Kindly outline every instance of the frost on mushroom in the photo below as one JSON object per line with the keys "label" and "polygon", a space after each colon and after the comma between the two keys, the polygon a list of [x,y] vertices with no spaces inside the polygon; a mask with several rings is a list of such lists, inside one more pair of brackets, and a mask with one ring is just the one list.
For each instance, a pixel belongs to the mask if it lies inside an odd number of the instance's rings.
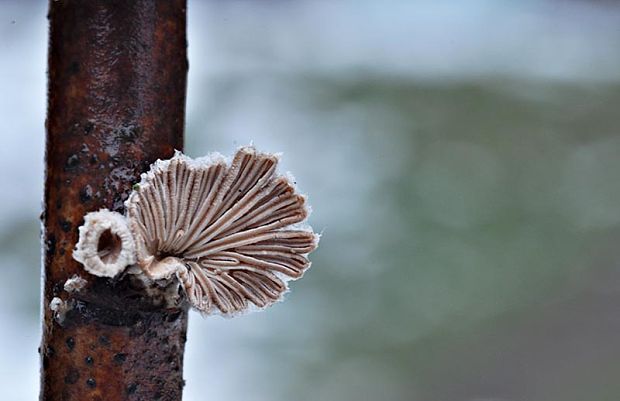
{"label": "frost on mushroom", "polygon": [[286,280],[299,278],[310,265],[306,255],[316,248],[318,238],[310,229],[288,227],[304,220],[308,214],[303,196],[297,194],[289,179],[275,173],[278,158],[274,155],[259,153],[252,147],[245,147],[237,152],[229,166],[220,155],[195,160],[178,153],[172,159],[155,163],[132,193],[126,203],[129,224],[135,240],[138,266],[152,279],[166,279],[174,275],[180,280],[189,300],[194,307],[205,313],[217,312],[227,315],[246,310],[250,303],[262,308],[278,301],[287,289]]}
{"label": "frost on mushroom", "polygon": [[135,263],[135,249],[133,237],[125,219],[121,214],[103,209],[97,212],[88,213],[85,217],[85,222],[79,229],[79,240],[73,253],[73,258],[83,264],[85,270],[94,275],[102,277],[114,277],[122,271],[129,265]]}

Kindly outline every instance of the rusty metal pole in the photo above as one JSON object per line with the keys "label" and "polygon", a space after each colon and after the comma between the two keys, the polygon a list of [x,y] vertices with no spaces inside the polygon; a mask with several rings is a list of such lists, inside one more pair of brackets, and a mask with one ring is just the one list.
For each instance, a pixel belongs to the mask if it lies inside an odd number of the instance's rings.
{"label": "rusty metal pole", "polygon": [[[86,273],[71,255],[85,213],[103,208],[121,212],[131,187],[156,159],[172,157],[174,149],[182,149],[187,68],[186,47],[186,0],[51,0],[50,5],[49,67],[45,197],[43,219],[44,232],[43,335],[40,350],[42,363],[40,401],[73,400],[180,400],[183,386],[182,367],[187,324],[187,307],[164,309],[153,301],[140,286],[126,277],[113,280],[97,278]],[[76,293],[64,288],[65,281],[76,274],[87,280],[86,287]],[[49,308],[56,301],[56,312]]]}

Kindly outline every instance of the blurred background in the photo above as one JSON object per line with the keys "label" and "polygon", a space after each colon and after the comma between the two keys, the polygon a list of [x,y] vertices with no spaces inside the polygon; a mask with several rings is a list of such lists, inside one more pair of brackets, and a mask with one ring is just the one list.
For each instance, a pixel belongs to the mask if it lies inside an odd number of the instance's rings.
{"label": "blurred background", "polygon": [[[252,140],[260,149],[283,152],[283,169],[292,171],[315,209],[309,221],[323,235],[320,249],[312,254],[313,266],[304,279],[293,284],[286,301],[264,312],[233,319],[191,317],[185,364],[186,400],[518,401],[620,400],[620,5],[610,1],[209,1],[189,0],[189,67],[186,152],[195,157],[214,150],[227,154]],[[40,281],[39,220],[43,183],[47,26],[45,1],[1,1],[0,7],[0,201],[0,399],[33,400],[38,397],[39,289]]]}

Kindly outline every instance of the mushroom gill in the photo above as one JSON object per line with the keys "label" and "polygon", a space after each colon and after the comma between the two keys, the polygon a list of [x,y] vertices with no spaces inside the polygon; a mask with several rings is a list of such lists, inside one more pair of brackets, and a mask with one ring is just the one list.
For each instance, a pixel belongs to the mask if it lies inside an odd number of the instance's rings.
{"label": "mushroom gill", "polygon": [[218,153],[206,158],[194,160],[178,152],[172,159],[156,162],[136,186],[126,202],[127,220],[135,242],[137,264],[147,276],[154,280],[178,278],[191,305],[207,314],[218,312],[225,315],[231,315],[245,310],[252,304],[260,308],[268,306],[280,299],[287,290],[287,280],[300,278],[310,265],[307,254],[315,249],[318,243],[318,236],[309,229],[297,227],[308,215],[304,197],[296,193],[290,179],[276,174],[277,156],[258,152],[252,147],[245,147],[238,150],[229,166]]}

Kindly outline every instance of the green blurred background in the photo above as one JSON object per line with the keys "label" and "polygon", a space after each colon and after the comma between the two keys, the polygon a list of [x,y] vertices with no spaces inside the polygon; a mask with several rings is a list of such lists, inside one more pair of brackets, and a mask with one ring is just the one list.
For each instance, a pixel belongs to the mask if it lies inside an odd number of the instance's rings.
{"label": "green blurred background", "polygon": [[[189,74],[186,153],[196,157],[215,150],[227,154],[252,141],[260,150],[284,152],[282,168],[293,172],[314,209],[309,223],[323,234],[320,248],[312,256],[313,266],[304,279],[293,284],[286,301],[265,311],[233,319],[191,317],[185,369],[185,400],[528,401],[608,401],[620,399],[620,127],[620,7],[615,2],[595,1],[236,1],[189,1]],[[0,3],[0,168],[0,268],[0,400],[33,400],[38,395],[39,290],[39,220],[43,170],[47,7],[44,2],[6,1]]]}

